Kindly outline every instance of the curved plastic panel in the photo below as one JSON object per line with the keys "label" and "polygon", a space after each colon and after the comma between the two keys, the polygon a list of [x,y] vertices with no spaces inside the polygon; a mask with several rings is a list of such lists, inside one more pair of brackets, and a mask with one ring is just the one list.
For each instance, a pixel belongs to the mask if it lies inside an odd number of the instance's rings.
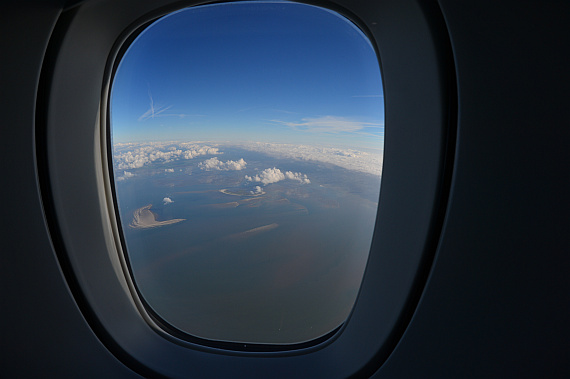
{"label": "curved plastic panel", "polygon": [[419,279],[429,264],[439,233],[441,218],[440,205],[445,203],[446,157],[448,149],[449,96],[453,95],[453,80],[449,79],[450,57],[442,40],[448,40],[443,27],[436,22],[437,6],[405,0],[374,1],[354,3],[348,0],[334,3],[317,2],[348,17],[367,33],[377,50],[381,64],[385,94],[386,126],[383,180],[372,248],[358,299],[349,320],[331,338],[314,346],[287,352],[249,352],[213,348],[180,340],[164,332],[144,310],[125,271],[107,166],[106,141],[108,89],[112,66],[120,47],[138,27],[160,15],[191,4],[165,0],[84,2],[64,15],[51,43],[45,75],[50,75],[46,109],[45,141],[46,157],[48,171],[39,173],[44,182],[42,189],[51,231],[59,242],[58,253],[68,281],[83,312],[96,334],[119,359],[143,375],[182,377],[256,376],[261,377],[344,377],[374,372],[393,349],[410,318],[423,282]]}

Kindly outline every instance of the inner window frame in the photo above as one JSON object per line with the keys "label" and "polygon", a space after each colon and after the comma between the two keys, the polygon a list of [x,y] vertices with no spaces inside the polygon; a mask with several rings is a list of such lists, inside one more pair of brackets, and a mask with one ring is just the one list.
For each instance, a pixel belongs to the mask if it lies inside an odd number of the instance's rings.
{"label": "inner window frame", "polygon": [[[286,344],[272,343],[247,343],[215,340],[199,337],[183,331],[171,324],[155,311],[145,299],[134,279],[134,275],[128,252],[124,233],[122,228],[114,177],[113,158],[113,150],[111,130],[111,98],[110,93],[113,80],[124,55],[138,36],[159,20],[172,14],[194,6],[178,8],[153,17],[132,31],[117,48],[117,52],[113,59],[112,68],[108,76],[109,87],[106,96],[106,110],[102,115],[106,120],[106,126],[103,132],[105,141],[108,178],[117,230],[117,235],[121,248],[121,263],[131,292],[137,303],[139,310],[156,332],[182,345],[198,345],[213,348],[241,352],[259,353],[268,352],[287,354],[297,351],[305,351],[310,348],[333,342],[337,334],[342,332],[352,313],[338,326],[329,332],[317,338],[303,342]],[[382,77],[381,64],[376,45],[367,32],[359,25],[340,12],[318,5],[304,3],[319,8],[323,11],[330,11],[343,18],[357,27],[373,46],[380,73]],[[214,2],[194,5],[198,7],[204,5],[214,5],[228,3],[252,2],[249,0],[229,0],[220,2]],[[264,0],[259,3],[273,3],[276,1]],[[358,295],[352,308],[353,310],[358,299]],[[382,82],[379,89],[383,90]]]}

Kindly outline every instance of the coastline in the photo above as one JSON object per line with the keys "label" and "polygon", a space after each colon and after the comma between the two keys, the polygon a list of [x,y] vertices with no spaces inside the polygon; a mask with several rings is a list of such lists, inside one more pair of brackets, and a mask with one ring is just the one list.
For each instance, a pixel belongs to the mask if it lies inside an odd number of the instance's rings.
{"label": "coastline", "polygon": [[239,193],[231,192],[230,190],[226,189],[221,189],[217,191],[227,195],[228,195],[244,197],[257,197],[266,194],[266,192],[254,193]]}

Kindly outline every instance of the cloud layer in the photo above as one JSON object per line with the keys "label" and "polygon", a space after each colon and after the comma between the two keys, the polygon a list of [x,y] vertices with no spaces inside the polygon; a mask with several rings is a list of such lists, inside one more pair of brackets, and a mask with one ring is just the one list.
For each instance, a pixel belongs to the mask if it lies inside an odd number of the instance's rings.
{"label": "cloud layer", "polygon": [[251,142],[240,144],[240,147],[248,150],[262,153],[279,158],[288,158],[301,160],[314,161],[332,164],[348,169],[367,173],[375,175],[381,175],[382,169],[383,156],[381,150],[371,151],[367,151],[345,148],[327,147],[307,145],[266,143],[258,142]]}
{"label": "cloud layer", "polygon": [[[280,159],[284,158],[329,163],[343,168],[381,176],[383,158],[381,149],[369,150],[296,144],[285,144],[254,142],[247,142],[228,146],[233,146],[269,155]],[[139,168],[154,162],[166,163],[181,160],[187,160],[202,156],[223,154],[220,144],[198,142],[147,142],[143,143],[118,143],[114,145],[114,165],[117,172]],[[201,170],[217,170],[224,171],[245,169],[247,163],[242,159],[235,161],[221,161],[216,156],[199,164]],[[129,178],[129,174],[125,174],[122,179],[118,178],[119,181]],[[167,168],[164,172],[173,172],[173,168]]]}
{"label": "cloud layer", "polygon": [[114,145],[114,161],[116,168],[120,170],[140,168],[156,161],[165,163],[183,159],[192,159],[199,156],[223,154],[219,150],[219,148],[199,143],[183,143],[161,142],[151,142],[147,143],[119,143]]}

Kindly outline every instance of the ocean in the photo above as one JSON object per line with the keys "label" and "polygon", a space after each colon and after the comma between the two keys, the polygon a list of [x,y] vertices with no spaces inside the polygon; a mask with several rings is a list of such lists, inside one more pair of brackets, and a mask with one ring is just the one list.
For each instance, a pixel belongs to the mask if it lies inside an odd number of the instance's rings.
{"label": "ocean", "polygon": [[[250,191],[256,184],[243,179],[247,172],[237,171],[212,172],[196,170],[188,171],[187,162],[174,162],[175,173],[165,173],[163,167],[143,167],[130,179],[117,182],[117,194],[128,256],[136,284],[147,303],[167,322],[186,333],[206,339],[247,343],[288,344],[310,341],[332,331],[346,320],[355,302],[368,255],[376,215],[379,177],[330,166],[321,166],[309,171],[310,164],[282,161],[278,166],[294,167],[312,179],[309,185],[293,180],[285,180],[260,186],[265,193],[254,196]],[[134,210],[150,204],[157,220],[186,219],[180,223],[145,229],[134,229],[129,226]],[[162,203],[166,196],[172,203]]]}

